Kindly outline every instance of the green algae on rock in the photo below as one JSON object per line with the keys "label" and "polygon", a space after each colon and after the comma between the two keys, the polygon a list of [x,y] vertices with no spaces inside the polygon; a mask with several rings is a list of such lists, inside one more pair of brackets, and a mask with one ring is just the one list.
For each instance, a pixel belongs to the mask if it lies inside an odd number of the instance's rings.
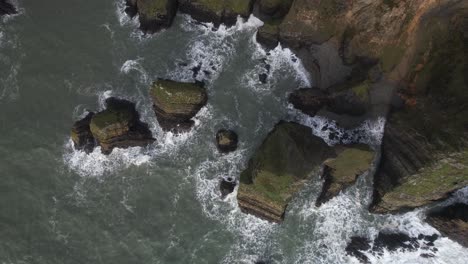
{"label": "green algae on rock", "polygon": [[237,149],[238,140],[238,136],[237,135],[234,131],[230,130],[220,129],[216,134],[216,144],[218,148],[219,151],[225,153],[233,151]]}
{"label": "green algae on rock", "polygon": [[250,213],[270,221],[277,222],[282,222],[286,207],[292,196],[296,192],[300,189],[307,179],[320,169],[322,162],[333,155],[332,149],[320,138],[313,136],[310,128],[295,123],[281,121],[269,134],[255,154],[249,161],[248,168],[241,173],[240,180],[240,185],[237,197],[239,205],[242,211],[246,213]]}
{"label": "green algae on rock", "polygon": [[150,87],[150,93],[153,103],[153,107],[159,123],[163,130],[168,131],[173,131],[177,132],[189,129],[193,126],[194,122],[191,118],[195,116],[198,112],[207,102],[208,96],[202,82],[190,83],[178,82],[170,80],[159,79]]}
{"label": "green algae on rock", "polygon": [[[136,0],[136,9],[138,10],[140,23],[140,29],[145,32],[153,33],[158,31],[164,28],[170,27],[175,16],[177,11],[177,0]],[[127,4],[131,4],[128,1]]]}
{"label": "green algae on rock", "polygon": [[316,201],[316,205],[319,206],[337,195],[346,188],[354,184],[359,176],[370,170],[376,153],[366,145],[352,145],[350,146],[339,146],[335,147],[337,154],[336,158],[328,159],[324,163],[323,177],[325,181],[321,193]]}
{"label": "green algae on rock", "polygon": [[101,147],[101,151],[105,154],[110,154],[114,148],[126,148],[134,146],[145,146],[154,142],[151,132],[146,124],[141,122],[138,114],[133,103],[126,100],[114,98],[111,97],[106,100],[106,109],[92,116],[89,126],[93,136]]}

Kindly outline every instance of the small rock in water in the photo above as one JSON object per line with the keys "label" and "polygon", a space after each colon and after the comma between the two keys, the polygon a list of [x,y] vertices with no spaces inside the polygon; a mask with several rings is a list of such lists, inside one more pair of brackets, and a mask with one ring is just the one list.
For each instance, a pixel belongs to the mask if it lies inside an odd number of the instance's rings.
{"label": "small rock in water", "polygon": [[236,181],[235,178],[231,177],[226,177],[221,180],[220,186],[221,194],[223,198],[234,191],[236,185]]}
{"label": "small rock in water", "polygon": [[269,76],[265,73],[261,73],[263,74],[259,74],[259,79],[260,83],[265,84],[267,81],[267,77]]}
{"label": "small rock in water", "polygon": [[225,153],[233,151],[237,149],[238,139],[238,135],[234,132],[235,131],[222,129],[217,132],[216,136],[216,140],[217,146],[220,152]]}

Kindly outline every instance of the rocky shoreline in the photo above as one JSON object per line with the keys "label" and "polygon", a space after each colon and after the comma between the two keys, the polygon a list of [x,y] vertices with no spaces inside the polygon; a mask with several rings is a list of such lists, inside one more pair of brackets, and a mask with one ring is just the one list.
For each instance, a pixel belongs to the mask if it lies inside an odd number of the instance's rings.
{"label": "rocky shoreline", "polygon": [[[279,122],[251,158],[246,169],[241,173],[237,198],[241,210],[272,222],[282,222],[289,201],[311,176],[320,174],[324,183],[315,205],[319,206],[354,184],[359,176],[370,171],[372,164],[378,165],[374,178],[374,195],[369,210],[374,213],[399,213],[429,205],[449,197],[455,191],[468,186],[468,93],[466,76],[467,32],[467,3],[463,1],[398,0],[358,1],[335,0],[325,1],[293,0],[243,0],[235,1],[213,0],[127,0],[127,14],[139,17],[141,30],[149,34],[170,27],[177,11],[189,14],[199,22],[210,22],[217,26],[221,24],[233,25],[239,16],[245,18],[254,14],[266,23],[257,31],[257,41],[269,50],[279,45],[292,49],[312,76],[316,87],[302,87],[289,94],[289,102],[297,109],[310,116],[321,115],[352,128],[368,118],[387,117],[380,159],[376,159],[372,147],[360,145],[346,145],[328,146],[323,140],[312,135],[310,128],[290,122]],[[193,126],[192,118],[206,103],[208,99],[203,83],[183,83],[158,79],[149,90],[155,113],[162,130],[177,133],[186,131]],[[75,147],[88,152],[99,144],[107,155],[115,147],[126,147],[132,145],[146,145],[153,140],[136,117],[131,123],[124,120],[98,127],[95,120],[106,113],[88,114],[74,125],[72,135]],[[444,230],[446,221],[454,221],[466,231],[466,219],[447,212],[443,217],[429,215],[429,221],[444,234],[465,245],[459,234]],[[234,151],[238,138],[224,131],[216,136],[218,149],[222,152]],[[221,182],[222,197],[233,191],[235,185],[231,179]],[[367,249],[364,240],[357,239],[357,244]]]}

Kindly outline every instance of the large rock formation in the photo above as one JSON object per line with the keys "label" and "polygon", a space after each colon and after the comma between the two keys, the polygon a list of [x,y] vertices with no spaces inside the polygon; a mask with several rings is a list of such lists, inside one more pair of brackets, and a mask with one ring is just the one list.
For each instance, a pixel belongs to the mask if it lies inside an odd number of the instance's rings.
{"label": "large rock formation", "polygon": [[[326,171],[325,182],[323,186],[322,194],[317,203],[320,204],[330,199],[346,188],[352,185],[360,174],[364,173],[371,165],[374,153],[364,146],[342,146],[330,147],[320,138],[313,135],[311,128],[294,123],[283,121],[276,125],[250,160],[247,168],[241,174],[237,199],[242,212],[250,213],[273,222],[281,222],[287,205],[290,199],[312,175],[319,175],[320,170]],[[322,170],[325,165],[326,170]]]}
{"label": "large rock formation", "polygon": [[468,88],[466,79],[467,67],[464,59],[467,53],[466,21],[463,20],[463,13],[459,13],[457,8],[443,13],[434,12],[434,17],[424,22],[424,27],[418,34],[420,40],[417,44],[419,55],[413,58],[411,70],[406,77],[407,84],[399,92],[401,97],[406,100],[406,106],[392,113],[386,126],[383,144],[381,166],[375,177],[375,192],[372,210],[379,213],[396,212],[422,206],[447,197],[454,191],[468,185],[468,121],[467,117]]}
{"label": "large rock formation", "polygon": [[288,101],[290,103],[294,106],[294,108],[298,109],[304,113],[311,116],[315,116],[317,112],[326,106],[330,103],[330,96],[321,90],[317,88],[302,88],[292,92],[289,96]]}
{"label": "large rock formation", "polygon": [[126,7],[125,11],[130,17],[134,17],[137,13],[139,14],[140,28],[143,32],[152,33],[156,32],[162,29],[170,27],[176,14],[177,10],[178,0],[126,0]]}
{"label": "large rock formation", "polygon": [[16,14],[17,12],[16,8],[7,0],[0,0],[0,16],[5,15],[7,15]]}
{"label": "large rock formation", "polygon": [[257,0],[254,10],[254,14],[262,20],[264,21],[264,25],[261,27],[259,29],[256,36],[257,41],[265,47],[269,49],[274,49],[278,44],[279,40],[279,27],[284,17],[288,12],[294,0]]}
{"label": "large rock formation", "polygon": [[453,240],[459,243],[464,247],[468,247],[468,204],[458,203],[446,207],[439,211],[429,213],[426,220],[429,224],[438,229],[441,234],[448,237]]}
{"label": "large rock formation", "polygon": [[233,1],[229,0],[179,0],[179,10],[184,13],[190,14],[195,19],[201,22],[211,22],[218,26],[223,23],[230,26],[235,24],[238,16],[248,18],[252,10],[253,0],[237,0]]}
{"label": "large rock formation", "polygon": [[238,139],[237,133],[233,132],[235,131],[222,129],[217,132],[216,137],[216,144],[220,152],[225,153],[233,151],[237,149]]}
{"label": "large rock formation", "polygon": [[199,82],[193,83],[185,83],[168,80],[158,79],[152,86],[150,89],[150,93],[153,103],[153,107],[159,123],[162,129],[166,131],[181,132],[188,130],[193,126],[194,122],[192,119],[207,102],[207,94],[203,84]]}
{"label": "large rock formation", "polygon": [[[106,109],[92,116],[89,125],[90,130],[97,143],[101,146],[101,150],[103,154],[110,154],[114,148],[124,148],[136,146],[145,146],[154,142],[151,132],[146,124],[140,121],[138,113],[135,109],[135,105],[128,101],[115,98],[108,98],[106,101]],[[80,142],[75,142],[76,144]]]}
{"label": "large rock formation", "polygon": [[323,161],[333,155],[332,149],[320,138],[313,136],[310,128],[294,123],[284,122],[280,122],[268,136],[254,155],[249,162],[248,168],[241,173],[240,180],[240,184],[237,197],[240,208],[243,212],[250,213],[270,221],[277,222],[281,222],[287,205],[292,195],[301,188],[304,183],[314,172],[318,172]]}

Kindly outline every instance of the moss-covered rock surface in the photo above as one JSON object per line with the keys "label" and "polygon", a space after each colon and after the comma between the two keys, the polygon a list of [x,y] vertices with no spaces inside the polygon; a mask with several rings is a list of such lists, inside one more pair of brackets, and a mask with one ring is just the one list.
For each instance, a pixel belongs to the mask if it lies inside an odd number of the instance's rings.
{"label": "moss-covered rock surface", "polygon": [[193,125],[193,121],[189,119],[195,116],[198,112],[207,102],[207,94],[205,89],[203,83],[186,83],[169,80],[158,79],[150,88],[150,93],[153,103],[153,107],[159,123],[164,130],[188,129]]}
{"label": "moss-covered rock surface", "polygon": [[[140,22],[140,27],[143,31],[152,33],[161,30],[161,29],[170,27],[175,16],[177,11],[177,7],[178,3],[177,0],[136,0],[136,9],[138,10]],[[132,7],[131,2],[126,3]]]}
{"label": "moss-covered rock surface", "polygon": [[226,0],[179,0],[179,11],[190,14],[193,18],[199,21],[204,22],[211,22],[218,26],[223,23],[229,26],[235,24],[238,16],[246,18],[250,16],[254,0],[238,0],[234,1]]}

